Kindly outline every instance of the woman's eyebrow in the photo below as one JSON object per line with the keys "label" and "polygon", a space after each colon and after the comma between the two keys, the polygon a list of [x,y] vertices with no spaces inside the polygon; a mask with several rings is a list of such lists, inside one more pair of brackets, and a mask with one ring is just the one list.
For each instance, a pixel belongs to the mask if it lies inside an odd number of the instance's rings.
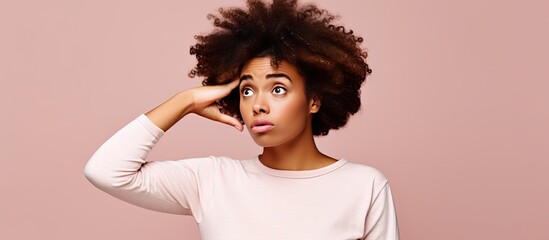
{"label": "woman's eyebrow", "polygon": [[[285,78],[289,80],[289,81],[293,83],[293,82],[290,77],[286,74],[282,73],[273,73],[275,74],[270,74],[266,75],[267,80],[268,79],[271,78]],[[254,80],[252,76],[247,74],[246,75],[242,75],[240,78],[240,82],[247,80]]]}
{"label": "woman's eyebrow", "polygon": [[245,80],[251,80],[249,79],[253,80],[253,77],[250,75],[242,75],[240,78],[240,82],[244,81]]}
{"label": "woman's eyebrow", "polygon": [[265,77],[268,79],[269,78],[285,78],[289,80],[289,81],[293,83],[291,79],[287,74],[281,73],[276,73],[272,74],[269,74]]}

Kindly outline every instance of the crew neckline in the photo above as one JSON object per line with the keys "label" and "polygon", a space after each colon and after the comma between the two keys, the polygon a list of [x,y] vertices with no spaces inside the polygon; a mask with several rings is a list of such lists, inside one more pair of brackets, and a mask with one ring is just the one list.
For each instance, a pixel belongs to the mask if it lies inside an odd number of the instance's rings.
{"label": "crew neckline", "polygon": [[289,178],[308,178],[317,177],[331,172],[339,168],[349,161],[345,160],[347,159],[341,158],[335,162],[331,164],[317,169],[307,170],[284,170],[274,169],[267,166],[262,163],[259,158],[257,154],[252,160],[256,167],[263,172],[269,175],[278,177]]}

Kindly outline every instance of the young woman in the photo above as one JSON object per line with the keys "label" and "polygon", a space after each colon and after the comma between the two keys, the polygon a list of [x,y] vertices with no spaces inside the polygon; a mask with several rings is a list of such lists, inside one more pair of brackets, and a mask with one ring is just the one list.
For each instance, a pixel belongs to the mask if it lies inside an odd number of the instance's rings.
{"label": "young woman", "polygon": [[[359,46],[362,40],[340,26],[332,26],[333,15],[310,4],[302,6],[291,0],[276,0],[269,6],[260,1],[248,0],[248,9],[233,8],[220,10],[221,17],[212,16],[216,30],[207,36],[196,36],[198,43],[190,49],[199,61],[189,76],[204,76],[203,86],[183,90],[159,106],[139,116],[117,132],[100,147],[85,166],[85,176],[98,188],[120,199],[141,207],[163,212],[193,216],[199,227],[203,239],[214,240],[225,239],[323,239],[332,240],[355,239],[400,239],[394,203],[388,181],[380,171],[367,165],[330,157],[318,150],[313,136],[327,135],[330,130],[341,128],[360,107],[360,86],[371,71],[365,61],[367,55]],[[165,161],[145,161],[148,153],[171,126],[190,113],[233,126],[243,132],[244,125],[253,139],[263,150],[262,154],[246,159],[235,159],[215,156]]]}

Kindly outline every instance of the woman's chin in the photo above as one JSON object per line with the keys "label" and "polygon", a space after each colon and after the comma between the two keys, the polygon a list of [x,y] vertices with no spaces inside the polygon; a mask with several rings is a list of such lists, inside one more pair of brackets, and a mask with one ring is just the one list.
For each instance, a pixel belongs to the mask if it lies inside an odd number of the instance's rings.
{"label": "woman's chin", "polygon": [[252,136],[253,139],[256,144],[261,147],[274,147],[278,145],[280,145],[272,140],[270,141],[261,137],[256,137]]}
{"label": "woman's chin", "polygon": [[256,141],[254,140],[257,145],[264,148],[267,147],[272,147],[276,145],[263,141]]}

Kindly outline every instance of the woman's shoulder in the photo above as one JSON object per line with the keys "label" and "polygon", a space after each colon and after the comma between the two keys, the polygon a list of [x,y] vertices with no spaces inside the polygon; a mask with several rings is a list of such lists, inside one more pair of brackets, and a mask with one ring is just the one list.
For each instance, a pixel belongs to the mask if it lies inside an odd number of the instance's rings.
{"label": "woman's shoulder", "polygon": [[346,175],[348,175],[356,179],[357,178],[362,178],[366,180],[380,182],[387,182],[388,180],[384,174],[377,168],[368,164],[349,160],[345,159],[347,162],[344,169]]}

